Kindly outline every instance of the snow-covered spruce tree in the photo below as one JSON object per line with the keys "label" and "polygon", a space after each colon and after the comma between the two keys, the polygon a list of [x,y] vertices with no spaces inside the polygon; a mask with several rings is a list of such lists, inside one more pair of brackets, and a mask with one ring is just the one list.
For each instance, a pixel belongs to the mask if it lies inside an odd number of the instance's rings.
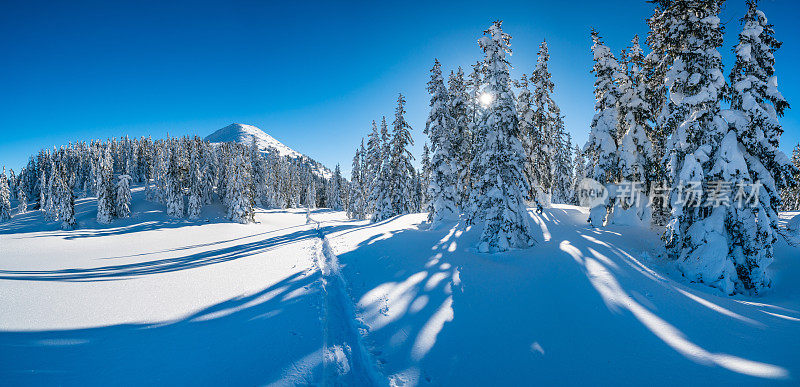
{"label": "snow-covered spruce tree", "polygon": [[343,209],[343,204],[341,198],[341,183],[342,179],[341,170],[339,164],[337,164],[334,170],[333,176],[331,178],[328,182],[326,196],[328,200],[327,206],[332,209],[338,211]]}
{"label": "snow-covered spruce tree", "polygon": [[[201,152],[200,156],[201,168],[201,195],[203,199],[203,204],[211,204],[213,201],[214,190],[218,177],[218,163],[215,152],[208,143],[202,142],[200,148]],[[267,202],[267,206],[271,205],[271,203]],[[264,196],[268,196],[266,191]]]}
{"label": "snow-covered spruce tree", "polygon": [[372,128],[367,140],[366,153],[364,158],[366,164],[364,169],[365,181],[365,188],[367,192],[365,213],[369,216],[375,211],[375,198],[373,195],[378,176],[380,172],[382,160],[382,149],[381,134],[375,121],[372,121]]}
{"label": "snow-covered spruce tree", "polygon": [[428,208],[428,220],[431,224],[431,228],[435,228],[445,221],[457,219],[458,214],[456,186],[458,180],[457,165],[457,157],[453,146],[454,126],[448,92],[444,84],[439,61],[435,60],[431,73],[431,78],[428,84],[428,90],[431,95],[430,104],[430,111],[424,132],[428,135],[431,141],[433,153],[430,164],[430,180],[426,195],[430,198]]}
{"label": "snow-covered spruce tree", "polygon": [[757,10],[757,0],[747,0],[748,11],[741,20],[743,28],[739,36],[739,44],[735,47],[736,59],[730,75],[731,84],[730,91],[731,109],[743,112],[747,120],[738,136],[740,145],[746,152],[745,159],[753,179],[761,182],[768,215],[773,228],[777,227],[777,213],[780,207],[780,191],[800,183],[793,178],[799,172],[789,159],[778,148],[783,129],[778,120],[790,105],[778,90],[774,66],[774,53],[783,44],[774,37],[774,30],[762,11]]}
{"label": "snow-covered spruce tree", "polygon": [[95,171],[97,198],[97,221],[102,224],[108,224],[113,220],[114,212],[112,180],[113,176],[113,162],[109,148],[106,148],[98,151]]}
{"label": "snow-covered spruce tree", "polygon": [[[786,188],[782,191],[782,210],[787,211],[796,211],[800,210],[800,185],[797,186]],[[794,176],[795,182],[800,182],[800,143],[797,143],[793,150],[791,159],[792,163],[798,171]]]}
{"label": "snow-covered spruce tree", "polygon": [[131,198],[130,181],[133,179],[128,175],[119,175],[118,178],[115,189],[115,213],[117,218],[126,218],[130,216],[131,212],[130,208]]}
{"label": "snow-covered spruce tree", "polygon": [[265,195],[266,191],[266,185],[267,181],[265,160],[256,142],[255,138],[253,138],[250,149],[250,158],[252,161],[252,168],[251,172],[253,188],[252,189],[256,204],[262,205],[262,199]]}
{"label": "snow-covered spruce tree", "polygon": [[379,163],[375,180],[371,191],[370,200],[373,205],[373,211],[371,219],[372,222],[379,222],[387,219],[395,215],[392,210],[391,191],[391,175],[390,145],[388,131],[388,127],[383,116],[380,128],[380,140],[379,145],[380,149],[380,153]]}
{"label": "snow-covered spruce tree", "polygon": [[245,157],[245,150],[239,147],[234,144],[226,157],[227,164],[225,177],[227,181],[226,186],[225,202],[227,209],[228,218],[239,223],[249,223],[254,222],[254,200],[252,196],[250,177],[251,170],[249,163],[248,157]]}
{"label": "snow-covered spruce tree", "polygon": [[389,149],[390,174],[389,187],[392,216],[397,215],[411,213],[413,208],[410,199],[413,195],[412,182],[415,171],[411,163],[413,157],[408,147],[413,145],[413,140],[410,131],[412,129],[405,119],[405,99],[403,95],[399,93],[395,113],[395,117],[393,122],[392,137]]}
{"label": "snow-covered spruce tree", "polygon": [[[670,97],[677,110],[685,112],[687,117],[672,135],[670,152],[676,172],[672,177],[671,214],[664,236],[668,252],[678,260],[678,267],[686,278],[694,282],[702,282],[718,288],[727,294],[757,292],[770,283],[765,270],[771,259],[772,234],[769,219],[762,204],[714,202],[719,189],[714,188],[720,182],[743,188],[749,195],[753,178],[737,139],[737,129],[723,119],[720,104],[726,87],[722,69],[722,60],[717,48],[722,45],[723,29],[718,18],[722,0],[676,2],[670,5],[681,18],[681,24],[672,37],[680,44],[673,63],[667,75]],[[734,114],[725,114],[732,124],[740,127]],[[686,191],[697,194],[698,200],[687,199]]]}
{"label": "snow-covered spruce tree", "polygon": [[170,150],[166,150],[169,154],[168,168],[166,172],[164,185],[165,189],[166,212],[168,216],[180,218],[184,216],[184,201],[182,183],[180,155],[177,143],[173,141],[168,145]]}
{"label": "snow-covered spruce tree", "polygon": [[8,182],[5,171],[5,167],[4,166],[1,174],[0,172],[0,221],[6,221],[11,219],[11,211],[10,194]]}
{"label": "snow-covered spruce tree", "polygon": [[[592,71],[595,75],[594,91],[596,103],[595,108],[596,112],[592,120],[590,133],[588,141],[584,149],[591,168],[591,177],[602,184],[616,183],[618,179],[619,168],[618,149],[618,129],[618,112],[617,108],[620,94],[617,83],[621,76],[620,66],[610,49],[603,42],[596,30],[592,29],[591,36],[593,43],[592,48],[594,64]],[[613,200],[608,205],[592,208],[588,222],[595,226],[603,225],[609,212],[613,207]]]}
{"label": "snow-covered spruce tree", "polygon": [[[424,187],[430,187],[431,166],[430,153],[430,149],[426,142],[423,146],[423,150],[421,160],[420,180],[420,184]],[[423,207],[427,209],[430,200],[428,196],[427,189],[423,189],[422,194],[421,203]]]}
{"label": "snow-covered spruce tree", "polygon": [[[520,132],[527,158],[526,173],[530,186],[529,197],[540,199],[539,203],[543,200],[549,202],[552,192],[554,177],[554,159],[556,151],[557,121],[561,119],[560,110],[552,99],[554,87],[548,67],[549,61],[549,48],[544,40],[540,45],[538,55],[537,64],[531,74],[530,81],[531,92],[530,93],[528,110],[522,110],[520,116]],[[523,98],[527,88],[523,88],[520,98],[520,107],[526,109],[522,105],[528,103]]]}
{"label": "snow-covered spruce tree", "polygon": [[203,164],[200,159],[200,144],[194,142],[191,148],[189,168],[189,194],[187,204],[187,215],[189,219],[198,219],[203,205],[205,202],[204,197],[204,179],[201,170]]}
{"label": "snow-covered spruce tree", "polygon": [[[453,120],[452,143],[454,155],[454,164],[456,179],[456,204],[459,209],[468,198],[468,193],[471,186],[469,174],[469,166],[472,160],[472,144],[470,107],[471,103],[463,71],[460,66],[455,73],[451,71],[448,81],[448,86],[450,109],[451,116]],[[423,170],[421,178],[423,187],[428,187],[430,173],[426,174]],[[427,208],[427,192],[427,188],[423,192],[424,208]]]}
{"label": "snow-covered spruce tree", "polygon": [[58,204],[59,200],[56,196],[57,185],[56,176],[57,173],[55,160],[53,159],[54,155],[49,159],[50,171],[46,186],[45,209],[45,219],[48,221],[53,221],[58,220]]}
{"label": "snow-covered spruce tree", "polygon": [[[774,39],[772,29],[763,13],[757,10],[755,2],[750,1],[736,48],[737,59],[731,74],[731,111],[719,111],[727,123],[713,116],[718,107],[725,80],[720,81],[721,61],[711,62],[706,58],[700,64],[678,57],[676,66],[685,64],[676,78],[679,83],[686,72],[688,86],[695,86],[696,74],[700,75],[700,85],[710,84],[699,99],[707,104],[700,106],[700,117],[706,119],[710,128],[703,127],[703,120],[690,126],[683,124],[690,140],[699,128],[702,148],[685,155],[682,173],[689,167],[692,173],[708,176],[704,181],[723,181],[758,198],[754,203],[735,202],[712,207],[710,211],[686,214],[686,209],[671,220],[668,231],[674,230],[673,226],[692,221],[685,230],[689,243],[684,242],[679,259],[679,267],[688,278],[717,287],[727,293],[757,293],[771,283],[766,269],[773,260],[773,245],[777,238],[779,198],[781,188],[794,183],[792,174],[796,172],[786,156],[777,149],[782,129],[777,120],[788,104],[778,91],[773,68],[774,60],[773,53],[781,44]],[[687,30],[708,38],[703,43],[716,49],[721,43],[722,31],[718,16],[720,3],[700,7],[702,19],[698,21],[689,19]],[[690,108],[691,118],[699,115],[697,105],[684,101]],[[706,188],[704,200],[713,201],[714,190]],[[717,100],[709,100],[707,95],[717,95]],[[673,201],[673,216],[677,212]],[[703,151],[702,159],[696,155]]]}
{"label": "snow-covered spruce tree", "polygon": [[555,132],[553,167],[552,202],[564,204],[570,203],[574,195],[573,190],[573,178],[574,168],[572,156],[572,143],[571,136],[566,130],[562,119],[559,112],[554,124]]}
{"label": "snow-covered spruce tree", "polygon": [[580,184],[590,173],[583,150],[577,145],[575,145],[574,150],[573,162],[574,170],[572,188],[573,196],[571,204],[580,205]]}
{"label": "snow-covered spruce tree", "polygon": [[21,214],[27,212],[27,196],[24,189],[22,185],[18,185],[17,190],[18,190],[17,195],[18,204],[17,209],[17,213]]}
{"label": "snow-covered spruce tree", "polygon": [[362,155],[361,151],[363,148],[363,140],[362,138],[361,147],[357,149],[352,161],[350,200],[349,198],[350,206],[348,206],[347,216],[351,219],[363,219],[363,198],[361,197],[363,180],[363,176],[361,168],[362,164],[361,159]]}
{"label": "snow-covered spruce tree", "polygon": [[[648,134],[651,130],[648,123],[651,118],[650,106],[647,102],[646,87],[646,80],[642,71],[644,56],[638,40],[638,36],[634,36],[631,46],[623,53],[627,54],[623,59],[623,68],[625,72],[619,81],[618,122],[619,133],[621,137],[619,141],[619,166],[620,180],[635,183],[642,183],[643,194],[647,192],[653,179],[654,164],[660,164],[660,160],[656,160]],[[620,203],[624,209],[633,204],[642,204],[637,206],[637,216],[641,219],[649,222],[651,218],[650,207],[646,206],[646,202],[634,203],[624,201]]]}
{"label": "snow-covered spruce tree", "polygon": [[61,167],[56,170],[56,174],[52,178],[55,194],[58,218],[61,222],[61,228],[64,230],[74,230],[77,226],[77,222],[75,218],[75,211],[74,196],[72,188],[69,186],[67,174],[64,168]]}
{"label": "snow-covered spruce tree", "polygon": [[360,219],[367,219],[368,215],[369,180],[368,172],[369,166],[367,158],[367,150],[365,146],[363,138],[362,139],[359,150],[360,158],[360,183],[359,187],[360,191],[358,194],[360,198]]}
{"label": "snow-covered spruce tree", "polygon": [[519,133],[518,120],[509,72],[510,64],[506,56],[511,53],[510,46],[511,36],[503,32],[501,27],[502,21],[495,21],[478,41],[485,54],[483,72],[485,100],[490,101],[478,124],[475,138],[476,154],[471,166],[474,186],[470,196],[470,209],[467,222],[483,227],[478,249],[482,252],[499,252],[514,248],[527,248],[533,244],[528,214],[524,201],[528,188],[523,169],[524,161],[524,151],[518,137]]}

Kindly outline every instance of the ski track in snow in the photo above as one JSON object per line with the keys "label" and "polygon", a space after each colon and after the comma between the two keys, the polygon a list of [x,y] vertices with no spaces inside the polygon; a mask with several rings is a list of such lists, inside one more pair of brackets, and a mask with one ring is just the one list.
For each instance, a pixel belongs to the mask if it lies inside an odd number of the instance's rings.
{"label": "ski track in snow", "polygon": [[315,224],[319,241],[317,245],[316,263],[322,275],[323,318],[323,385],[388,386],[387,380],[377,367],[377,364],[363,342],[363,333],[367,328],[356,316],[355,308],[347,291],[346,282],[341,272],[337,256],[333,253],[321,223],[308,216],[308,220]]}

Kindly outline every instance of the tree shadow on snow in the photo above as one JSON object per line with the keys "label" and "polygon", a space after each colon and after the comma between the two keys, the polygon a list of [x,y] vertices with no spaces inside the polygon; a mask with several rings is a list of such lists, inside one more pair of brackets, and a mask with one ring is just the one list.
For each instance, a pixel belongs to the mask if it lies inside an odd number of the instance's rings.
{"label": "tree shadow on snow", "polygon": [[297,272],[258,292],[233,298],[205,308],[178,320],[160,323],[127,324],[81,329],[35,331],[0,331],[0,379],[6,385],[192,385],[260,385],[277,382],[288,384],[309,384],[318,379],[322,364],[319,312],[319,272]]}

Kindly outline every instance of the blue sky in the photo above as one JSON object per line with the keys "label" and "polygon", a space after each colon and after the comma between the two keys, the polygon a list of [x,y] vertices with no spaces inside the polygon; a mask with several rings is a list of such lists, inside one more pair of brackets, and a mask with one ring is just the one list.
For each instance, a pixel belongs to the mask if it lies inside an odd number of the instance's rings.
{"label": "blue sky", "polygon": [[[586,141],[593,108],[589,27],[596,27],[616,53],[627,45],[634,34],[647,35],[645,20],[652,12],[652,6],[644,1],[603,1],[381,2],[157,1],[38,2],[5,0],[0,7],[0,107],[0,164],[17,169],[37,150],[74,141],[125,135],[162,137],[192,134],[204,136],[234,121],[256,125],[289,146],[330,166],[341,163],[346,172],[359,139],[368,133],[371,120],[392,115],[398,91],[407,96],[408,119],[414,129],[415,154],[420,154],[429,98],[425,89],[433,59],[438,57],[446,70],[468,66],[482,57],[476,41],[493,19],[504,19],[504,29],[512,35],[514,77],[531,72],[540,40],[548,39],[556,99],[566,117],[566,126],[580,144]],[[763,0],[761,5],[785,46],[776,54],[779,88],[793,106],[782,120],[785,131],[781,148],[787,153],[800,139],[800,75],[794,70],[800,63],[800,28],[795,21],[799,5],[789,0]],[[723,55],[729,70],[745,0],[728,2],[721,17],[727,28]]]}

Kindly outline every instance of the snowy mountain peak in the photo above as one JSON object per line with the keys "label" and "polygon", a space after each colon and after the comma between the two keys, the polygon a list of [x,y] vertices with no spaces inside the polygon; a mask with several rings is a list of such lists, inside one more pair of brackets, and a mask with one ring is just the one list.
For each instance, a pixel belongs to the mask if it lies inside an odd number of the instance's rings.
{"label": "snowy mountain peak", "polygon": [[263,152],[276,152],[281,156],[302,157],[303,155],[280,142],[257,127],[252,125],[234,123],[216,131],[205,138],[205,141],[212,143],[233,142],[249,145],[255,138],[258,148]]}
{"label": "snowy mountain peak", "polygon": [[331,171],[320,163],[290,148],[255,126],[246,124],[234,123],[218,130],[206,137],[204,140],[210,143],[215,143],[234,142],[250,146],[254,138],[260,151],[265,154],[276,154],[283,157],[297,158],[308,164],[312,171],[318,176],[329,179],[332,175]]}

